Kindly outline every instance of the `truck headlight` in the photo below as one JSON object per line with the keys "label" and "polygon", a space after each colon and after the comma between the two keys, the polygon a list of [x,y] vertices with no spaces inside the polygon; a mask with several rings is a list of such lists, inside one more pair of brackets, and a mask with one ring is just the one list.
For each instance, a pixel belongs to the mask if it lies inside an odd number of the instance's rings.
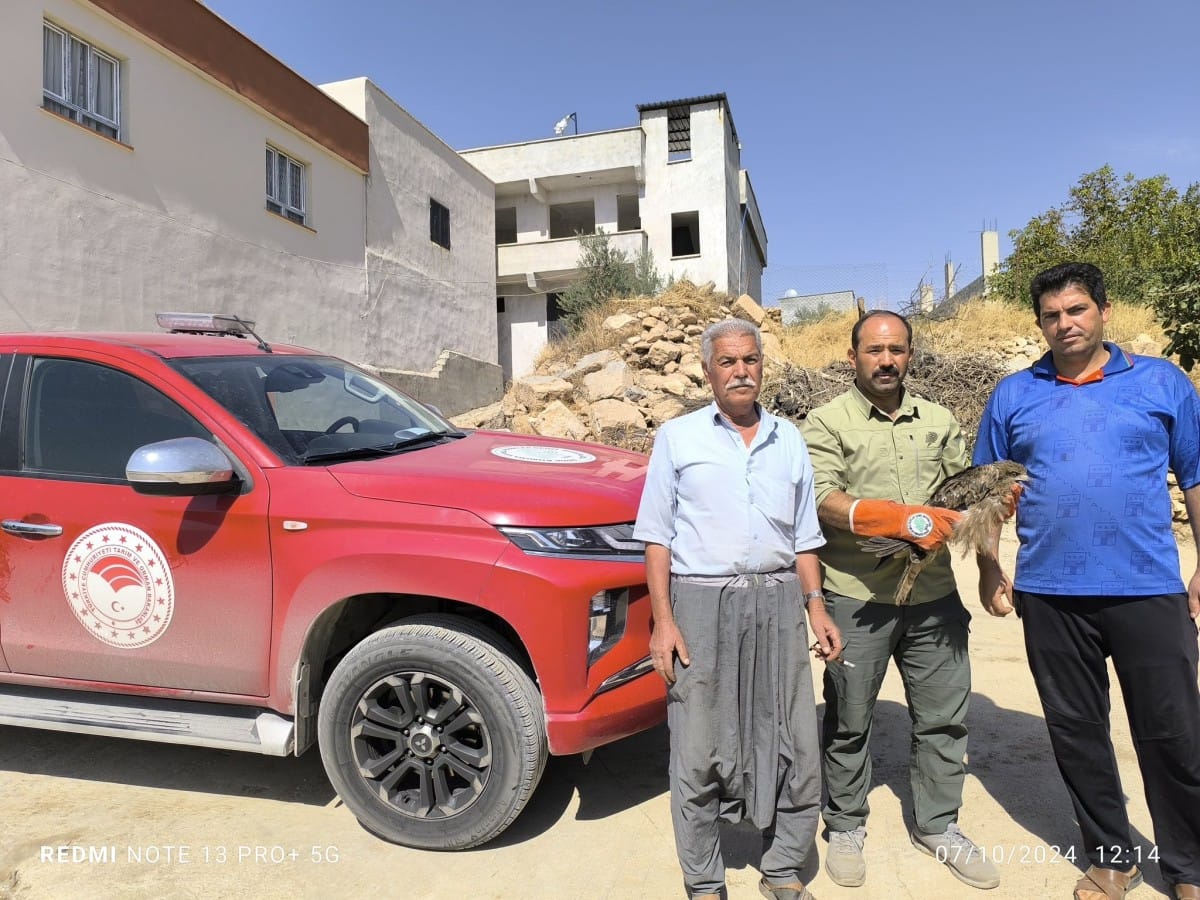
{"label": "truck headlight", "polygon": [[627,589],[599,591],[591,598],[589,610],[588,665],[590,666],[622,638],[624,634],[629,600],[629,593]]}
{"label": "truck headlight", "polygon": [[644,543],[632,538],[633,524],[618,525],[551,528],[499,527],[500,531],[524,552],[534,555],[587,559],[600,559],[639,562],[644,561]]}

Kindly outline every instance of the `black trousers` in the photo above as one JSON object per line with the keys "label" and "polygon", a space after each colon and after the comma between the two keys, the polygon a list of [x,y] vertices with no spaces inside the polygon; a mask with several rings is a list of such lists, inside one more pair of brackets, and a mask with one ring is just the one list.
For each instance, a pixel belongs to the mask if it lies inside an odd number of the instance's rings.
{"label": "black trousers", "polygon": [[1083,852],[1094,866],[1123,869],[1143,861],[1144,854],[1134,849],[1109,728],[1110,700],[1106,657],[1111,656],[1122,691],[1154,830],[1161,874],[1171,884],[1200,884],[1200,691],[1197,687],[1197,627],[1188,614],[1185,593],[1139,597],[1069,597],[1016,592],[1016,606],[1024,624],[1025,643],[1056,760],[1074,806],[1084,840]]}

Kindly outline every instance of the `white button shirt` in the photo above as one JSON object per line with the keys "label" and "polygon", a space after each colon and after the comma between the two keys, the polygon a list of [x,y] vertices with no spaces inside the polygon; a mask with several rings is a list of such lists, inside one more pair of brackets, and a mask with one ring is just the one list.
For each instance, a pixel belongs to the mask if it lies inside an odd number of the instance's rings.
{"label": "white button shirt", "polygon": [[794,569],[796,553],[825,545],[815,510],[812,467],[805,443],[796,426],[759,408],[761,422],[748,448],[737,430],[722,417],[715,402],[704,408],[665,423],[656,435],[633,537],[670,548],[672,575],[722,576]]}

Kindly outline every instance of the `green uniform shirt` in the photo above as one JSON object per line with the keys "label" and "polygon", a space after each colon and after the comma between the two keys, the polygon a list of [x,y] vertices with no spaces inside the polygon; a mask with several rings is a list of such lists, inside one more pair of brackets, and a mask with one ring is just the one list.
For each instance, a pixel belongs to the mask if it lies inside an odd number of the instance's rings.
{"label": "green uniform shirt", "polygon": [[[909,505],[923,505],[945,478],[968,467],[969,459],[959,426],[948,409],[903,391],[897,417],[893,420],[873,405],[854,385],[850,390],[810,412],[800,428],[810,453],[815,476],[815,500],[818,508],[832,491],[842,491],[857,499],[886,499]],[[893,595],[908,558],[903,555],[880,561],[859,548],[857,541],[866,539],[822,522],[827,544],[817,552],[824,567],[824,587],[830,592],[866,601],[893,603]],[[941,598],[955,590],[949,550],[942,550],[917,578],[909,602],[917,604]]]}

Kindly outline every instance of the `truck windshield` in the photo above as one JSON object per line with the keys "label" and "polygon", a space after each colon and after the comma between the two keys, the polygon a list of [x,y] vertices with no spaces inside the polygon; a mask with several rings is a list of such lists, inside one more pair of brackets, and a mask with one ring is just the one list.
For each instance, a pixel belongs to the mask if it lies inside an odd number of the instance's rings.
{"label": "truck windshield", "polygon": [[171,360],[171,365],[240,421],[290,465],[338,459],[360,458],[373,452],[388,453],[432,445],[438,436],[461,434],[441,416],[377,378],[338,359],[324,356],[214,357]]}

